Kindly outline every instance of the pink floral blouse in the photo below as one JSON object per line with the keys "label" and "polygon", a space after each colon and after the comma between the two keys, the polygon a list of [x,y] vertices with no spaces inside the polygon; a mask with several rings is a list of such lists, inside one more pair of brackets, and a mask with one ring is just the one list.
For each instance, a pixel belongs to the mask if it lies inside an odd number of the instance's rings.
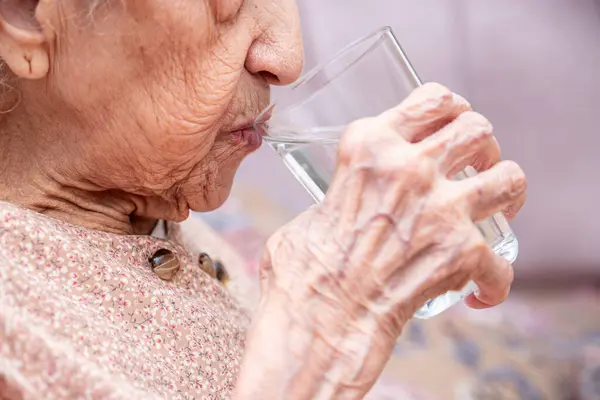
{"label": "pink floral blouse", "polygon": [[[245,331],[249,321],[248,312],[240,307],[224,286],[201,269],[198,260],[201,249],[185,248],[181,245],[183,233],[176,224],[169,228],[169,240],[148,236],[121,236],[80,228],[4,203],[0,203],[0,399],[30,399],[218,399],[228,398],[234,385],[244,346]],[[149,259],[158,249],[170,250],[178,258],[181,268],[172,281],[161,280],[152,270]]]}

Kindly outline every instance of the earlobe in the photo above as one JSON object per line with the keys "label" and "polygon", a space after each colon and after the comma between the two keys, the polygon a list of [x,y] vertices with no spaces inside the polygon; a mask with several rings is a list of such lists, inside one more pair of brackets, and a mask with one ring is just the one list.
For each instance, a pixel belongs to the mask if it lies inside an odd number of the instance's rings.
{"label": "earlobe", "polygon": [[0,57],[15,75],[21,78],[30,79],[39,79],[44,77],[48,74],[49,66],[49,62],[48,53],[43,44],[37,45],[25,45],[16,43],[12,38],[8,37],[5,32],[0,32]]}
{"label": "earlobe", "polygon": [[49,69],[49,55],[47,47],[46,39],[35,19],[34,12],[28,19],[25,12],[17,12],[14,8],[18,7],[19,2],[7,2],[11,5],[0,7],[0,57],[16,76],[27,79],[37,79],[45,77],[48,73]]}

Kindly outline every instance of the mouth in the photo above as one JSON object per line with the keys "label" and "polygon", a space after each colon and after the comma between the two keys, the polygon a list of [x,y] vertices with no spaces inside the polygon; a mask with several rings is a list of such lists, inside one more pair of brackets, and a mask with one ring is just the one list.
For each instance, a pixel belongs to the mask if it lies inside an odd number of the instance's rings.
{"label": "mouth", "polygon": [[257,130],[253,128],[252,123],[248,123],[235,128],[228,133],[237,145],[238,144],[242,143],[254,149],[258,149],[262,144],[262,136]]}

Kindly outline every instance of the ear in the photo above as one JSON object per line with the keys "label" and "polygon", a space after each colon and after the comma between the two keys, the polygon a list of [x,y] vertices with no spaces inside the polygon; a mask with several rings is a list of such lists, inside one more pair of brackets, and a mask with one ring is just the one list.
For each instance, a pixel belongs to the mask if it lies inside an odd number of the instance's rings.
{"label": "ear", "polygon": [[49,70],[49,55],[46,38],[42,31],[41,26],[36,16],[39,0],[0,0],[0,57],[16,76],[29,79],[37,79],[45,77]]}

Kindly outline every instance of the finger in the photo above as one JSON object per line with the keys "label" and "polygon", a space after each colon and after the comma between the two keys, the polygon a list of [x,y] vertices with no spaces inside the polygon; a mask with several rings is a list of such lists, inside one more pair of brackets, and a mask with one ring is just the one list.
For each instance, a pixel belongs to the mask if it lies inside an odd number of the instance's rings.
{"label": "finger", "polygon": [[492,307],[501,304],[508,297],[514,278],[514,273],[512,265],[503,258],[495,254],[492,249],[488,247],[489,250],[483,253],[478,267],[473,275],[473,279],[478,287],[473,294],[466,297],[465,302],[470,308],[477,309],[483,309]]}
{"label": "finger", "polygon": [[[423,293],[423,298],[428,299],[426,300],[436,299],[438,296],[446,294],[451,291],[456,292],[462,292],[466,288],[470,281],[470,273],[460,271],[453,275],[452,275],[435,287],[428,290]],[[427,303],[422,301],[418,303],[421,306]]]}
{"label": "finger", "polygon": [[413,224],[420,216],[405,212],[424,200],[425,194],[431,190],[437,175],[437,166],[429,159],[420,159],[415,155],[403,157],[392,145],[379,153],[373,166],[344,167],[345,181],[339,176],[339,181],[328,195],[327,203],[332,205],[332,212],[339,212],[340,229],[360,235],[361,239],[356,245],[354,259],[371,261],[375,258],[385,258],[379,265],[394,266],[404,257],[408,257],[416,248],[405,252],[406,243],[411,234]]}
{"label": "finger", "polygon": [[494,214],[503,210],[507,210],[514,216],[522,207],[526,199],[526,193],[527,181],[523,170],[515,163],[511,161],[502,161],[490,169],[472,177],[460,181],[452,182],[458,189],[460,196],[464,196],[466,200],[467,211],[470,215],[473,221],[479,221],[491,216]]}
{"label": "finger", "polygon": [[[368,118],[356,121],[348,126],[341,139],[338,148],[336,169],[325,200],[326,206],[330,204],[334,207],[341,205],[338,210],[343,219],[341,226],[345,228],[364,222],[361,218],[361,211],[366,211],[369,216],[375,206],[383,204],[386,211],[396,209],[402,193],[401,188],[406,186],[406,180],[419,180],[424,173],[416,170],[424,169],[427,160],[416,159],[416,153],[410,144],[398,137],[397,132],[393,131],[378,118]],[[410,189],[415,190],[423,186],[414,181]],[[437,170],[437,166],[433,165],[430,171]],[[363,206],[370,204],[371,208]]]}
{"label": "finger", "polygon": [[370,167],[374,162],[376,155],[375,147],[378,141],[372,137],[380,132],[378,121],[372,118],[355,121],[347,127],[340,140],[337,153],[336,167],[325,198],[323,204],[326,209],[338,213],[341,219],[339,226],[341,230],[354,226],[363,202],[363,195],[368,180]]}
{"label": "finger", "polygon": [[462,113],[471,109],[470,104],[463,98],[443,86],[436,83],[428,83],[416,89],[398,106],[385,112],[381,116],[391,128],[411,143],[416,143],[435,132],[453,120]]}
{"label": "finger", "polygon": [[[406,248],[415,224],[419,221],[421,214],[409,211],[422,204],[439,177],[438,167],[433,160],[421,157],[417,152],[404,150],[413,150],[412,146],[391,143],[378,150],[370,168],[364,165],[354,174],[362,183],[361,187],[351,181],[355,179],[351,175],[343,189],[343,212],[354,215],[355,225],[351,227],[352,231],[370,238],[362,243],[357,243],[357,249],[366,249],[360,254],[366,254],[369,261],[376,260],[375,264],[380,265],[382,271],[396,267],[403,258],[412,257],[412,254],[419,251],[419,245],[413,241],[411,248]],[[398,137],[393,142],[399,142]],[[388,273],[383,271],[384,277]],[[359,242],[363,242],[362,237]]]}
{"label": "finger", "polygon": [[461,114],[453,121],[431,136],[423,140],[418,145],[426,155],[438,159],[441,172],[450,178],[470,165],[478,171],[486,170],[500,161],[501,157],[498,143],[493,136],[493,128],[487,119],[478,113],[470,111]]}
{"label": "finger", "polygon": [[417,306],[423,305],[427,300],[435,298],[449,291],[461,291],[471,279],[473,273],[478,267],[482,252],[489,251],[489,247],[470,221],[465,221],[464,226],[446,238],[444,244],[436,240],[431,241],[417,253],[407,261],[403,263],[404,267],[396,270],[387,281],[390,299],[397,302],[408,301]]}

